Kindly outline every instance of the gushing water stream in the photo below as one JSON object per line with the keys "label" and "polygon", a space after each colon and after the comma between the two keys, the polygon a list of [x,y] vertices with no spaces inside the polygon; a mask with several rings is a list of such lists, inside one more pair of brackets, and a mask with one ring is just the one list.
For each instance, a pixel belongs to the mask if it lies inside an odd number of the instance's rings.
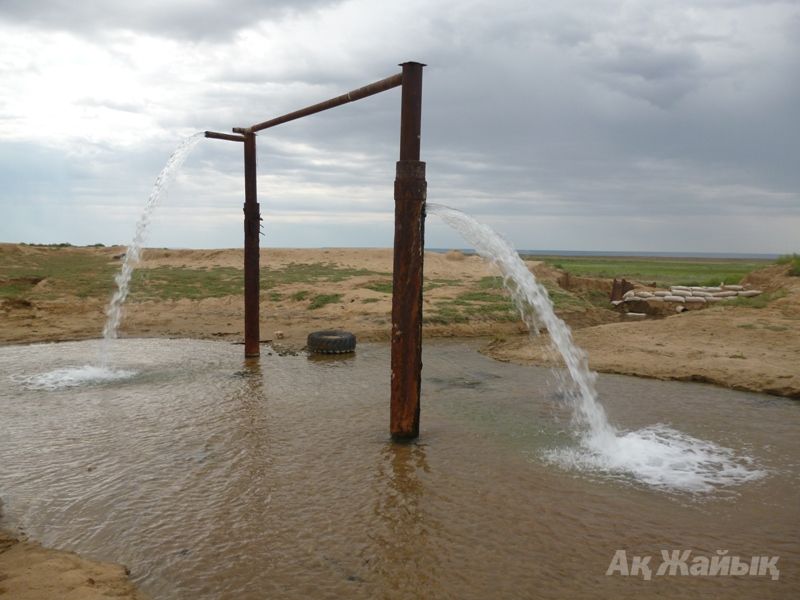
{"label": "gushing water stream", "polygon": [[721,486],[733,485],[763,477],[765,472],[752,466],[747,458],[736,457],[733,451],[710,442],[698,439],[661,424],[630,432],[621,432],[609,423],[595,387],[596,374],[589,370],[587,354],[574,344],[569,326],[555,314],[548,292],[537,280],[511,245],[492,229],[461,212],[442,205],[427,203],[428,212],[436,215],[461,234],[480,256],[497,267],[521,317],[533,335],[538,332],[539,323],[547,330],[552,347],[563,360],[570,378],[560,377],[562,392],[572,409],[580,447],[547,451],[545,459],[566,467],[632,477],[650,485],[667,489],[706,492]]}
{"label": "gushing water stream", "polygon": [[135,375],[135,371],[120,369],[110,366],[111,340],[117,338],[118,330],[122,317],[122,309],[129,292],[131,276],[140,259],[143,244],[146,239],[147,230],[155,208],[189,154],[203,137],[203,133],[199,132],[183,140],[174,151],[157,177],[141,214],[136,224],[133,238],[124,256],[120,270],[114,278],[118,288],[113,295],[106,310],[107,319],[103,329],[104,342],[101,347],[96,364],[88,364],[78,367],[67,367],[34,376],[28,383],[35,389],[55,389],[87,385],[127,379]]}
{"label": "gushing water stream", "polygon": [[147,201],[136,225],[133,238],[126,251],[120,271],[115,277],[117,288],[106,310],[107,320],[103,329],[103,336],[105,340],[115,339],[117,335],[122,316],[122,307],[128,295],[131,276],[140,259],[142,246],[146,238],[147,230],[153,213],[160,199],[166,192],[173,179],[193,148],[203,139],[203,133],[199,132],[183,140],[172,154],[156,179]]}

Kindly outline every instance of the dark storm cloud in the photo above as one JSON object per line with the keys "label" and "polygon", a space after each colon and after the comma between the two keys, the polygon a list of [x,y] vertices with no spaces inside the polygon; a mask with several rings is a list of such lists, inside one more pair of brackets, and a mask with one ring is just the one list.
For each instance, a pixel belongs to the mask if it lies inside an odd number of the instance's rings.
{"label": "dark storm cloud", "polygon": [[0,20],[35,27],[67,31],[94,36],[116,30],[127,30],[149,34],[188,39],[214,39],[227,38],[238,30],[264,19],[275,18],[328,5],[336,4],[338,0],[228,0],[221,2],[210,0],[146,0],[135,2],[123,2],[112,0],[0,0]]}

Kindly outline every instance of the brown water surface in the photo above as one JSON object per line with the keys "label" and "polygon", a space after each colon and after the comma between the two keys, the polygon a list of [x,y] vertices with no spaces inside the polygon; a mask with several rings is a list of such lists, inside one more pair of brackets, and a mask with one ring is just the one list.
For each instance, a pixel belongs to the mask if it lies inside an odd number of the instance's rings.
{"label": "brown water surface", "polygon": [[[29,389],[32,375],[91,363],[101,343],[87,342],[0,348],[0,496],[5,502],[2,526],[19,527],[46,544],[129,565],[135,580],[156,599],[279,598],[792,598],[800,596],[800,447],[800,403],[701,385],[601,376],[597,387],[612,422],[625,430],[661,423],[734,450],[768,473],[763,479],[704,494],[664,491],[620,476],[564,470],[542,459],[546,451],[573,443],[569,411],[560,404],[548,370],[498,363],[478,354],[473,343],[426,343],[424,359],[422,433],[418,443],[399,446],[388,441],[388,346],[363,344],[355,356],[335,359],[266,355],[258,362],[243,362],[241,346],[187,340],[121,340],[114,344],[111,365],[136,372],[128,378],[61,389]],[[780,580],[768,576],[708,577],[655,575],[663,550],[692,550],[694,555],[779,556]],[[652,555],[653,580],[605,574],[617,549],[638,556]]]}

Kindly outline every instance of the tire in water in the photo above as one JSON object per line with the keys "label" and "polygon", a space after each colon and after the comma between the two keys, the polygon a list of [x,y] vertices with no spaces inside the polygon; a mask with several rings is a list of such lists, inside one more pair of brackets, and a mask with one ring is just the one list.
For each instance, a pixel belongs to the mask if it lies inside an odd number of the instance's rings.
{"label": "tire in water", "polygon": [[355,335],[349,332],[340,330],[324,330],[310,333],[307,339],[307,346],[309,351],[313,353],[330,354],[334,354],[354,352],[356,345],[356,339]]}

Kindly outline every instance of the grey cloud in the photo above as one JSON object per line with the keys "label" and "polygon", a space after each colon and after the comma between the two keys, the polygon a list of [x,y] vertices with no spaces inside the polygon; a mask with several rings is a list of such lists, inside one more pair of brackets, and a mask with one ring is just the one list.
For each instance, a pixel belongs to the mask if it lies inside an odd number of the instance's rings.
{"label": "grey cloud", "polygon": [[189,39],[226,39],[238,30],[264,19],[276,19],[297,12],[335,4],[340,0],[228,0],[224,2],[209,0],[186,2],[171,0],[136,2],[120,2],[104,0],[49,0],[34,2],[27,0],[0,0],[0,20],[15,23],[55,30],[63,30],[94,36],[104,34],[114,30],[130,30],[156,35]]}
{"label": "grey cloud", "polygon": [[636,76],[648,81],[680,78],[696,74],[700,65],[700,60],[696,52],[690,49],[677,49],[659,50],[638,45],[626,44],[617,49],[616,56],[607,58],[601,61],[598,66],[603,70],[625,76]]}
{"label": "grey cloud", "polygon": [[[338,65],[299,53],[285,71],[262,68],[256,60],[210,61],[201,81],[189,82],[161,105],[143,107],[165,132],[164,138],[134,150],[107,148],[92,160],[97,181],[81,180],[82,197],[114,196],[113,205],[141,202],[175,142],[174,132],[246,126],[328,98],[398,71],[396,61],[416,57],[428,63],[424,82],[422,157],[428,164],[429,200],[464,209],[525,236],[523,224],[547,217],[552,222],[604,220],[612,237],[634,218],[669,224],[692,218],[708,223],[728,219],[756,222],[758,216],[800,218],[800,171],[796,168],[800,121],[793,117],[800,102],[800,80],[794,76],[800,55],[773,52],[773,35],[795,40],[791,24],[773,31],[760,22],[747,41],[746,57],[757,59],[751,64],[737,64],[744,52],[731,35],[678,28],[668,44],[650,30],[647,14],[634,16],[635,23],[618,28],[595,4],[567,3],[551,11],[508,1],[491,13],[447,14],[434,6],[414,23],[391,23],[390,27],[409,29],[403,44],[376,44],[368,54],[356,44],[337,54]],[[260,133],[258,140],[261,209],[277,216],[360,213],[381,215],[390,209],[399,131],[399,90],[392,91]],[[170,205],[183,208],[229,206],[238,216],[242,170],[240,145],[211,139],[200,145],[185,166],[184,185],[171,194]],[[354,225],[345,239],[319,225],[314,238],[329,244],[353,244],[365,240]],[[306,229],[283,229],[272,243],[298,244]],[[561,247],[577,247],[591,232],[563,232]],[[648,242],[650,249],[670,249],[671,237]],[[703,242],[725,251],[712,230]],[[223,46],[196,44],[189,51],[219,50]],[[725,11],[753,3],[727,2]],[[380,30],[381,24],[364,23],[364,31]],[[136,101],[117,105],[136,109]],[[167,31],[166,20],[156,29]]]}
{"label": "grey cloud", "polygon": [[595,61],[596,76],[613,88],[633,97],[643,99],[660,108],[670,108],[685,96],[703,84],[712,75],[703,66],[698,54],[690,48],[658,49],[638,45],[626,44],[616,49],[614,54]]}

